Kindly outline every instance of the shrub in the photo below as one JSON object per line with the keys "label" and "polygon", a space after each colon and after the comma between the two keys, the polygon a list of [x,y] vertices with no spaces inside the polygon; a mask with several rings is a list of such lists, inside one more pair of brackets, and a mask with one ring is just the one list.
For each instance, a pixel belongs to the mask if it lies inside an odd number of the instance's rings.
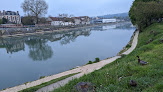
{"label": "shrub", "polygon": [[99,58],[95,58],[94,64],[95,63],[96,63],[100,61],[100,59]]}
{"label": "shrub", "polygon": [[94,62],[90,61],[88,61],[90,62],[86,64],[92,64]]}
{"label": "shrub", "polygon": [[132,46],[129,44],[127,44],[126,48],[130,48]]}

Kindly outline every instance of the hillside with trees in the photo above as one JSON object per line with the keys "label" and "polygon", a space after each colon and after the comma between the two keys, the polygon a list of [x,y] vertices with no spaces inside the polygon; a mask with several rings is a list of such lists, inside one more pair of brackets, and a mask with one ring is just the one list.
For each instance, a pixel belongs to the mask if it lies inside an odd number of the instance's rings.
{"label": "hillside with trees", "polygon": [[135,0],[129,12],[129,15],[131,20],[133,24],[137,26],[139,30],[141,30],[145,28],[154,23],[162,22],[163,14],[163,1],[161,0]]}

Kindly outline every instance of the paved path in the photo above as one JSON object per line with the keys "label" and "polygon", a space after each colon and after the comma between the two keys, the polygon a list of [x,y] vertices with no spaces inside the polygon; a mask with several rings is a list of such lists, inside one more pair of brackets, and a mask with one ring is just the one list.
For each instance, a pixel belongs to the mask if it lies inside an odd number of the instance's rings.
{"label": "paved path", "polygon": [[136,31],[132,44],[132,46],[125,52],[121,54],[123,54],[127,55],[133,51],[136,47],[137,46],[138,38],[139,31]]}
{"label": "paved path", "polygon": [[[0,91],[1,92],[17,92],[22,90],[28,88],[38,85],[42,84],[43,83],[47,82],[51,80],[59,78],[63,76],[69,75],[69,74],[81,72],[81,73],[78,74],[63,80],[58,82],[42,88],[37,91],[38,92],[48,92],[60,87],[60,86],[64,86],[66,84],[71,80],[75,78],[78,78],[84,75],[85,74],[91,73],[92,72],[96,70],[98,70],[104,66],[114,61],[119,58],[121,58],[121,56],[117,56],[113,57],[109,59],[100,61],[100,62],[92,64],[79,67],[75,69],[71,70],[61,73],[55,75],[49,76],[45,78],[41,79],[25,84],[21,85],[11,88],[5,89],[7,90]],[[127,54],[126,55],[132,52],[136,47],[138,39],[138,34],[140,33],[137,31],[134,37],[132,45],[130,49],[123,53],[123,54]]]}

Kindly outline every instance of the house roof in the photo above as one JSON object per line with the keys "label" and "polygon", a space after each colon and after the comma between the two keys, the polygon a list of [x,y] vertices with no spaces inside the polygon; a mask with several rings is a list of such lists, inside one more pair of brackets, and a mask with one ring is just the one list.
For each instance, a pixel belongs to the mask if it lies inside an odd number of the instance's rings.
{"label": "house roof", "polygon": [[48,17],[53,21],[63,21],[63,18],[53,17]]}
{"label": "house roof", "polygon": [[16,13],[17,12],[11,11],[7,11],[6,10],[5,15],[20,15]]}
{"label": "house roof", "polygon": [[67,18],[55,17],[48,17],[53,21],[60,21],[69,22],[73,22],[73,19],[71,18]]}

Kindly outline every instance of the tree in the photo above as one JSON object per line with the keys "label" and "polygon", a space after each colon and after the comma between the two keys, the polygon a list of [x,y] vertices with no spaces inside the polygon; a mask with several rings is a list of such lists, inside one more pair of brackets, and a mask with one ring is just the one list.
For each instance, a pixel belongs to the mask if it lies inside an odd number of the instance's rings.
{"label": "tree", "polygon": [[6,24],[8,21],[6,18],[2,18],[2,24]]}
{"label": "tree", "polygon": [[34,25],[34,23],[35,25],[34,20],[32,16],[25,16],[27,17],[22,17],[22,24],[25,25]]}
{"label": "tree", "polygon": [[157,22],[161,22],[163,17],[163,1],[159,0],[161,1],[157,0],[135,0],[135,1],[132,6],[129,12],[129,14],[131,21],[134,25],[137,25],[138,29],[141,30],[145,28],[153,23]]}
{"label": "tree", "polygon": [[32,16],[35,16],[36,21],[37,25],[39,21],[39,17],[40,17],[45,14],[47,14],[48,7],[47,3],[43,0],[25,0],[22,4],[21,8],[23,8],[23,11],[28,14]]}
{"label": "tree", "polygon": [[42,24],[46,24],[46,18],[44,17],[40,18],[39,19],[39,23]]}
{"label": "tree", "polygon": [[2,24],[2,19],[0,19],[0,24]]}

